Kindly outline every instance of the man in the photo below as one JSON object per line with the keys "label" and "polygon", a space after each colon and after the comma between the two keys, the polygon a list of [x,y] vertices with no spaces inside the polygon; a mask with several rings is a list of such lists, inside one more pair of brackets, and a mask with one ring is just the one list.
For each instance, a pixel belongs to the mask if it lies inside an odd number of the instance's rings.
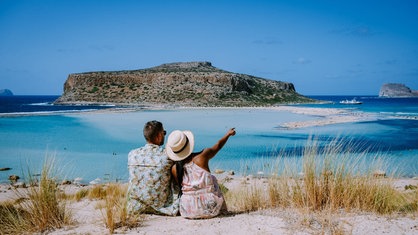
{"label": "man", "polygon": [[161,122],[153,120],[146,123],[143,130],[143,133],[147,143],[142,147],[131,151],[128,156],[129,181],[128,194],[128,213],[150,213],[176,216],[178,210],[178,200],[173,200],[173,194],[171,184],[171,168],[173,161],[168,158],[163,148],[161,147],[164,143],[166,133]]}

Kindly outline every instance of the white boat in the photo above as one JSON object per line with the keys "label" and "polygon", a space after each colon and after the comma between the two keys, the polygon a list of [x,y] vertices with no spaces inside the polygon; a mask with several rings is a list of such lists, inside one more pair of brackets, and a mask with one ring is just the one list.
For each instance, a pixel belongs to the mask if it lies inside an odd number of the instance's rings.
{"label": "white boat", "polygon": [[361,101],[357,101],[354,97],[352,100],[346,100],[348,99],[340,101],[340,104],[362,104],[362,103]]}

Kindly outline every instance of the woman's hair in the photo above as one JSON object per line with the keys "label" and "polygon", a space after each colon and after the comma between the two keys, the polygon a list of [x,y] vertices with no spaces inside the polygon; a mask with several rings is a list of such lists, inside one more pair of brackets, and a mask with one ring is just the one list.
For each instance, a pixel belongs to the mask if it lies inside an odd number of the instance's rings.
{"label": "woman's hair", "polygon": [[185,161],[183,160],[181,161],[179,161],[175,162],[177,177],[176,181],[180,189],[179,192],[178,196],[179,198],[182,194],[182,184],[184,173],[185,173],[184,168]]}
{"label": "woman's hair", "polygon": [[144,126],[143,133],[144,137],[148,142],[152,142],[158,135],[163,129],[163,126],[161,122],[155,120],[147,122]]}
{"label": "woman's hair", "polygon": [[186,173],[187,176],[187,171],[184,170],[184,165],[189,162],[192,161],[193,161],[193,157],[202,152],[203,150],[201,152],[195,153],[190,154],[187,158],[180,161],[176,161],[175,163],[177,176],[176,182],[177,182],[180,189],[178,196],[179,198],[182,194],[182,190],[181,189],[182,187],[183,177]]}

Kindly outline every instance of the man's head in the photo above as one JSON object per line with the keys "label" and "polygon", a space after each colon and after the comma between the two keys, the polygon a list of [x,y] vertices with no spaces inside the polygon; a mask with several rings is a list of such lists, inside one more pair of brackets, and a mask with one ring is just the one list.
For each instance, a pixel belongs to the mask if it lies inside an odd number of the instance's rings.
{"label": "man's head", "polygon": [[163,125],[161,122],[154,120],[146,123],[144,127],[143,132],[144,137],[148,143],[157,144],[155,145],[160,145],[160,146],[164,144],[164,140],[166,132],[163,127]]}

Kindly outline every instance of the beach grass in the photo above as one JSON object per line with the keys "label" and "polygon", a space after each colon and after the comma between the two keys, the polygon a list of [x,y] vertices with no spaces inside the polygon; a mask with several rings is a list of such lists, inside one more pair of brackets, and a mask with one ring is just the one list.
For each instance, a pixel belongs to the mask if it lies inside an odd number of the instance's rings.
{"label": "beach grass", "polygon": [[28,169],[28,180],[31,187],[28,187],[27,190],[21,191],[15,190],[19,199],[13,202],[7,202],[0,205],[1,210],[0,223],[0,232],[6,234],[18,234],[44,232],[62,227],[73,223],[72,214],[67,205],[67,201],[61,195],[56,181],[54,159],[48,158],[44,162],[39,179],[34,177],[30,169]]}
{"label": "beach grass", "polygon": [[73,196],[72,198],[76,201],[78,202],[87,197],[89,193],[89,190],[86,188],[81,188],[83,189],[77,190],[77,191]]}
{"label": "beach grass", "polygon": [[107,193],[104,187],[105,185],[100,184],[96,184],[91,187],[82,188],[76,191],[74,195],[67,197],[70,199],[72,199],[78,202],[79,201],[86,198],[90,200],[102,200],[106,198],[106,195]]}
{"label": "beach grass", "polygon": [[132,215],[128,214],[127,207],[127,191],[128,189],[126,184],[123,185],[115,183],[110,184],[106,185],[105,192],[106,195],[104,201],[104,213],[101,213],[105,224],[111,234],[118,228],[124,228],[126,229],[140,226],[143,220],[143,215]]}
{"label": "beach grass", "polygon": [[87,188],[83,188],[78,190],[72,197],[68,197],[78,202],[84,199],[92,201],[93,200],[97,201],[95,209],[100,210],[103,223],[108,230],[110,234],[114,233],[116,229],[127,229],[131,228],[140,227],[143,220],[143,215],[134,215],[128,214],[127,207],[127,184],[113,183],[107,183],[105,184],[97,184]]}
{"label": "beach grass", "polygon": [[[267,199],[265,194],[263,188],[257,185],[256,181],[252,181],[243,187],[239,187],[239,189],[229,190],[224,194],[227,205],[229,210],[235,212],[249,212],[259,210],[266,208],[269,205],[266,203]],[[248,183],[242,180],[241,184],[246,184]]]}
{"label": "beach grass", "polygon": [[93,185],[93,187],[89,189],[87,195],[86,195],[88,199],[93,200],[93,199],[97,199],[101,200],[106,198],[107,192],[102,184],[96,184],[98,185]]}
{"label": "beach grass", "polygon": [[[382,214],[391,214],[395,212],[406,211],[417,212],[417,194],[416,189],[406,195],[393,187],[395,176],[376,175],[375,171],[384,171],[383,153],[376,153],[373,163],[366,164],[365,158],[370,155],[369,148],[354,145],[349,139],[337,138],[330,141],[323,147],[316,138],[310,138],[307,142],[301,156],[301,167],[294,162],[286,162],[286,160],[295,156],[284,156],[279,154],[275,169],[267,177],[260,179],[256,179],[257,183],[247,184],[237,190],[230,190],[226,195],[229,208],[239,211],[251,211],[260,209],[281,207],[286,208],[295,208],[311,212],[325,211],[336,212],[342,209],[346,211],[364,211]],[[359,153],[353,151],[360,148],[365,150]]]}

